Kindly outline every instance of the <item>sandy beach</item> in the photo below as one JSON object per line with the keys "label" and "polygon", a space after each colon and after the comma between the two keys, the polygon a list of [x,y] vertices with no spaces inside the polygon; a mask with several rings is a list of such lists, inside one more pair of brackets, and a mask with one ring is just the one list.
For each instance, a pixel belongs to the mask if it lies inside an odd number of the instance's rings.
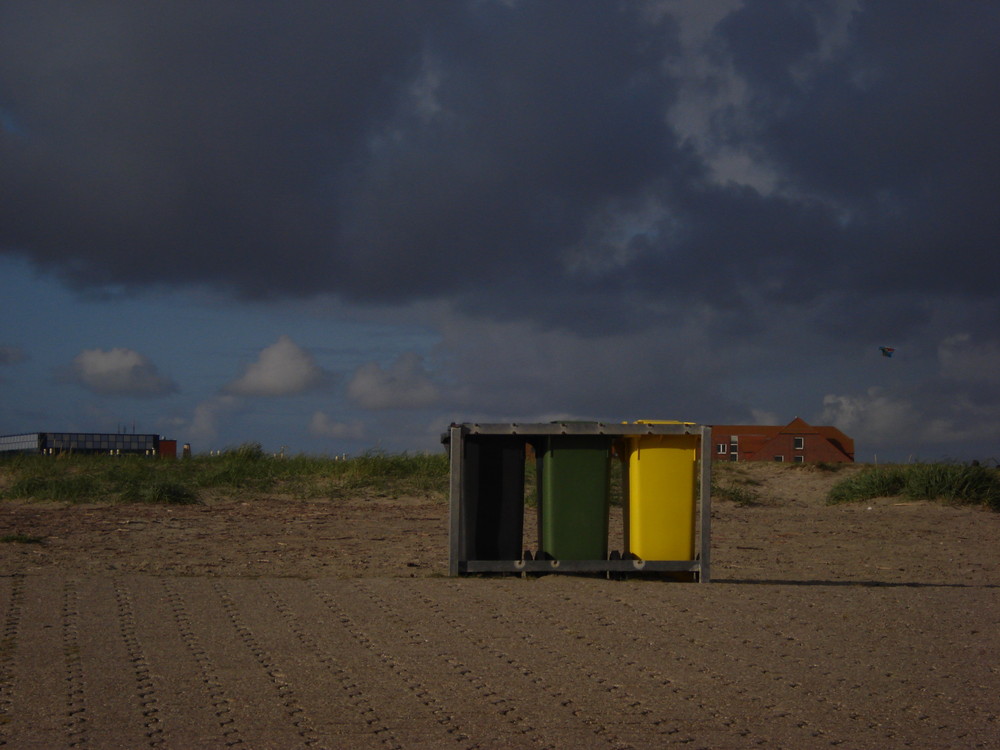
{"label": "sandy beach", "polygon": [[757,501],[744,505],[718,499],[713,503],[712,584],[573,576],[447,578],[447,504],[439,499],[360,497],[350,501],[280,497],[217,497],[195,506],[0,504],[0,535],[12,540],[0,545],[0,744],[17,748],[220,748],[224,747],[563,748],[992,747],[1000,733],[1000,558],[1000,516],[986,510],[888,498],[859,505],[827,506],[825,492],[844,473],[762,464],[751,468]]}

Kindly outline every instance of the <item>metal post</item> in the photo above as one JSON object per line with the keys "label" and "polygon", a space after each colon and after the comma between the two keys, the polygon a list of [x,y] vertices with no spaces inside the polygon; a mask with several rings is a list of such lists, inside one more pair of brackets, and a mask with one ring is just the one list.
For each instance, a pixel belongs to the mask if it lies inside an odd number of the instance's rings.
{"label": "metal post", "polygon": [[464,429],[458,425],[452,425],[450,429],[449,445],[450,457],[450,495],[449,518],[449,576],[459,576],[460,551],[462,547],[461,532],[461,515],[464,509],[462,494],[463,484],[462,470],[464,459]]}
{"label": "metal post", "polygon": [[700,517],[700,569],[699,582],[706,583],[710,581],[711,517],[711,467],[712,461],[711,446],[711,426],[701,426],[701,446]]}

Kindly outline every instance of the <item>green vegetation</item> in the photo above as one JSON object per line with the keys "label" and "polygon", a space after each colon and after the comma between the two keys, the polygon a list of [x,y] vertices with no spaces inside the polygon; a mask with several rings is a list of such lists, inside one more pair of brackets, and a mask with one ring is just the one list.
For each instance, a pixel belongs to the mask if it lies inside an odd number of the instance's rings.
{"label": "green vegetation", "polygon": [[[302,499],[325,499],[417,496],[445,501],[448,493],[449,464],[447,454],[390,454],[374,451],[343,460],[305,455],[278,457],[266,454],[258,443],[248,443],[214,456],[200,456],[179,460],[159,460],[141,456],[72,455],[56,456],[0,456],[0,499],[76,503],[126,503],[193,504],[217,497],[244,497],[281,496]],[[939,500],[950,503],[983,505],[1000,512],[1000,470],[986,467],[936,463],[868,467],[836,483],[827,496],[828,503],[859,502],[875,498],[899,496],[915,500]],[[764,505],[756,478],[728,467],[713,479],[712,496],[744,506]],[[526,505],[538,504],[534,461],[526,466]],[[622,468],[616,460],[612,462],[611,499],[614,504],[621,502]],[[9,538],[2,541],[29,543],[25,540]]]}
{"label": "green vegetation", "polygon": [[45,542],[43,537],[27,535],[18,533],[0,536],[0,543],[31,544],[41,544]]}
{"label": "green vegetation", "polygon": [[758,489],[763,483],[760,479],[753,476],[743,465],[727,464],[717,467],[712,476],[711,493],[713,498],[731,501],[742,507],[756,506],[765,504]]}
{"label": "green vegetation", "polygon": [[941,500],[949,503],[983,505],[1000,512],[1000,472],[992,468],[954,464],[934,463],[925,464],[894,465],[869,467],[855,475],[839,482],[831,488],[827,498],[828,503],[859,502],[879,497],[901,496],[913,500]]}
{"label": "green vegetation", "polygon": [[763,504],[759,491],[748,485],[756,483],[750,482],[740,484],[733,482],[726,485],[721,485],[717,484],[713,481],[711,489],[712,497],[731,501],[742,507],[754,506]]}
{"label": "green vegetation", "polygon": [[449,469],[447,455],[369,453],[344,460],[310,456],[277,457],[266,454],[258,443],[249,443],[213,456],[201,456],[180,460],[158,460],[140,456],[71,455],[57,456],[13,456],[0,458],[0,498],[75,503],[103,502],[188,504],[201,502],[207,494],[237,496],[271,493],[302,498],[334,498],[359,495],[391,497],[414,495],[444,499],[447,495]]}
{"label": "green vegetation", "polygon": [[787,466],[797,469],[812,470],[830,473],[835,473],[841,471],[845,466],[849,466],[852,464],[836,462],[821,462],[809,463],[804,462],[800,463],[791,463]]}

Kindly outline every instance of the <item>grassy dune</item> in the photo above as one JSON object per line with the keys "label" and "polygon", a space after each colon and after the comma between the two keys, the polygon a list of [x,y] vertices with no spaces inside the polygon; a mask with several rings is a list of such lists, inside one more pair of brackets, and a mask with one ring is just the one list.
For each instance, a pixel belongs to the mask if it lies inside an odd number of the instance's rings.
{"label": "grassy dune", "polygon": [[[416,496],[447,500],[449,463],[446,454],[386,454],[375,451],[345,460],[303,455],[280,457],[265,454],[259,444],[250,443],[214,456],[201,456],[180,460],[156,460],[141,456],[11,456],[0,459],[0,499],[80,503],[107,502],[193,504],[219,495],[264,497],[275,494],[305,499],[349,497],[359,495],[389,497]],[[827,499],[829,503],[860,502],[880,497],[901,496],[912,499],[983,505],[1000,512],[1000,472],[994,468],[941,463],[870,466],[833,484]],[[753,506],[762,500],[761,489],[748,481],[713,481],[714,496]],[[527,466],[526,503],[536,504],[534,465]],[[613,503],[620,497],[621,467],[614,462],[612,477]],[[795,471],[802,467],[789,465],[782,470]]]}
{"label": "grassy dune", "polygon": [[828,500],[831,504],[847,502],[859,502],[880,497],[900,496],[915,500],[935,500],[957,504],[983,505],[1000,512],[1000,473],[997,469],[974,465],[934,463],[900,465],[871,466],[857,474],[836,484],[830,491]]}
{"label": "grassy dune", "polygon": [[279,493],[304,498],[349,496],[361,492],[386,496],[419,495],[446,498],[448,483],[448,464],[446,455],[369,453],[344,460],[310,456],[275,457],[265,454],[258,444],[246,444],[215,456],[201,456],[180,460],[156,460],[141,456],[15,456],[0,461],[0,498],[77,503],[102,502],[141,502],[187,504],[201,502],[205,497],[223,492],[230,495]]}

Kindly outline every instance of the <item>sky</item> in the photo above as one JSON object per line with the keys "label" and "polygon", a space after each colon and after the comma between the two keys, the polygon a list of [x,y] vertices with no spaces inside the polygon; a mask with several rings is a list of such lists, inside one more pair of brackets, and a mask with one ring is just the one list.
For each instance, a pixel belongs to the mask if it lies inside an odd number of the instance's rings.
{"label": "sky", "polygon": [[267,450],[322,455],[441,450],[440,437],[451,422],[674,419],[710,424],[786,424],[795,418],[840,428],[855,440],[857,461],[1000,460],[1000,137],[1000,44],[1000,4],[914,0],[648,0],[479,0],[143,3],[4,0],[0,10],[0,434],[41,431],[153,432],[205,453],[257,441]]}

